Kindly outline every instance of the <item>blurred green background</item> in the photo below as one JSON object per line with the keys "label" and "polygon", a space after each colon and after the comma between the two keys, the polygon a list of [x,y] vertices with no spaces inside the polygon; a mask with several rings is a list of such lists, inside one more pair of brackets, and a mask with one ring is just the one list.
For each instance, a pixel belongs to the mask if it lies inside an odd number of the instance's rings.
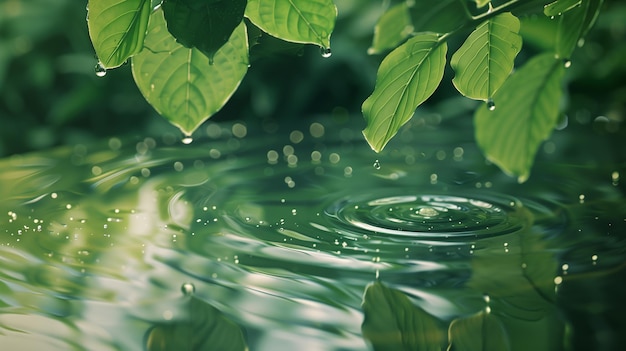
{"label": "blurred green background", "polygon": [[[0,157],[74,143],[83,143],[111,136],[151,135],[157,133],[180,133],[159,116],[145,101],[134,84],[128,64],[111,71],[104,77],[97,77],[94,70],[96,58],[88,35],[86,21],[86,0],[0,0]],[[308,118],[319,115],[339,114],[349,116],[364,126],[360,113],[360,105],[373,89],[377,67],[382,56],[367,56],[376,20],[393,1],[337,0],[339,17],[332,39],[333,56],[323,59],[317,46],[273,45],[271,38],[261,38],[263,44],[251,47],[251,68],[239,89],[228,103],[212,120],[219,121],[237,119],[267,125]],[[619,132],[626,108],[626,4],[620,1],[608,1],[594,29],[572,59],[574,65],[568,70],[569,96],[566,114],[582,125],[588,125],[607,133]],[[523,23],[525,41],[520,61],[551,43],[545,33],[557,22],[535,15]],[[439,102],[459,95],[449,83],[454,74],[448,70],[441,87],[427,104],[434,106]],[[460,36],[449,44],[451,53],[465,37]]]}

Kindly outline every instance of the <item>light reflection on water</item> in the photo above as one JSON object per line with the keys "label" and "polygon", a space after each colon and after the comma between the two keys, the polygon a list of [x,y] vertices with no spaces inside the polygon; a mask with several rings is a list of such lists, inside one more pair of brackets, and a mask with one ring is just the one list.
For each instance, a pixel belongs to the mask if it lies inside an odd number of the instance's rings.
{"label": "light reflection on water", "polygon": [[[397,311],[384,304],[406,296],[422,313],[421,321],[434,316],[445,332],[448,324],[462,325],[467,315],[496,316],[507,331],[512,350],[563,348],[563,334],[573,349],[610,349],[621,337],[610,311],[622,316],[616,291],[623,290],[626,213],[621,175],[626,169],[618,161],[599,168],[552,163],[549,155],[543,155],[528,184],[518,185],[484,162],[468,136],[460,132],[433,131],[428,122],[419,123],[381,155],[372,155],[354,129],[329,121],[273,135],[255,134],[240,123],[230,126],[209,124],[205,138],[195,138],[191,144],[149,138],[133,143],[112,138],[106,145],[79,146],[1,160],[0,193],[3,199],[0,224],[0,341],[11,349],[83,350],[152,349],[167,339],[189,349],[203,349],[208,341],[180,337],[181,330],[209,339],[206,325],[224,321],[253,350],[366,350],[378,333],[376,322]],[[377,297],[378,288],[386,294],[388,301]]]}

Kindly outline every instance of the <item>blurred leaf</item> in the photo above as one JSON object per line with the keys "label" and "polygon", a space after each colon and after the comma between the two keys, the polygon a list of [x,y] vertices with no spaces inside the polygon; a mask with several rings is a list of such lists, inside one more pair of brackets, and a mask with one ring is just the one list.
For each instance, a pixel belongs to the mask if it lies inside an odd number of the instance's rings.
{"label": "blurred leaf", "polygon": [[485,311],[483,311],[468,317],[458,318],[452,321],[449,327],[449,351],[506,351],[511,349],[509,339],[500,319],[492,314]]}
{"label": "blurred leaf", "polygon": [[215,55],[213,65],[197,48],[188,49],[177,43],[167,30],[163,12],[159,10],[152,15],[150,26],[145,42],[146,49],[132,58],[132,69],[135,82],[146,99],[159,113],[186,134],[190,134],[207,119],[222,108],[237,88],[248,70],[248,49],[245,25],[241,23],[227,42]]}
{"label": "blurred leaf", "polygon": [[456,53],[452,56],[451,65],[456,73],[453,82],[458,91],[467,97],[479,100],[486,100],[492,97],[495,92],[506,80],[513,69],[514,61],[522,46],[522,37],[518,34],[520,27],[520,21],[510,13],[503,13],[484,22],[475,29]]}
{"label": "blurred leaf", "polygon": [[470,18],[462,2],[457,0],[420,0],[411,2],[410,13],[415,32],[427,32],[446,33],[451,32],[470,22]]}
{"label": "blurred leaf", "polygon": [[544,14],[549,17],[554,16],[560,15],[563,13],[568,11],[581,4],[581,0],[558,0],[544,6]]}
{"label": "blurred leaf", "polygon": [[185,305],[188,314],[185,319],[168,324],[157,324],[148,331],[145,341],[147,351],[211,351],[215,350],[226,351],[243,351],[247,349],[241,328],[236,324],[225,317],[219,310],[203,301],[191,296]]}
{"label": "blurred leaf", "polygon": [[408,37],[413,32],[413,25],[412,25],[408,6],[405,1],[390,8],[380,17],[374,29],[374,34],[372,46],[368,51],[369,54],[376,54],[395,47]]}
{"label": "blurred leaf", "polygon": [[202,51],[211,61],[215,54],[229,39],[233,32],[243,20],[243,16],[246,5],[246,0],[216,0],[212,1],[186,0],[165,0],[162,6],[168,29],[180,44],[188,48],[196,48]]}
{"label": "blurred leaf", "polygon": [[593,25],[600,11],[603,0],[582,0],[580,6],[576,7],[560,16],[559,24],[557,28],[556,47],[556,53],[558,57],[565,59],[569,59],[575,48],[580,38],[584,37],[588,31]]}
{"label": "blurred leaf", "polygon": [[88,5],[88,24],[89,34],[95,50],[101,64],[105,68],[115,68],[124,63],[128,58],[142,50],[151,9],[151,4],[149,0],[89,0]]}
{"label": "blurred leaf", "polygon": [[476,4],[477,8],[481,8],[490,3],[490,0],[474,0],[474,1]]}
{"label": "blurred leaf", "polygon": [[291,42],[316,44],[324,48],[330,48],[330,37],[334,28],[337,11],[332,0],[270,0],[266,1],[258,0],[249,0],[245,14],[254,24],[272,36]]}
{"label": "blurred leaf", "polygon": [[519,182],[523,182],[528,178],[534,158],[540,144],[549,137],[558,120],[559,114],[559,104],[562,92],[561,87],[561,82],[564,71],[564,66],[562,61],[555,58],[552,53],[545,53],[534,57],[530,60],[519,70],[512,74],[495,94],[493,98],[494,105],[492,110],[483,105],[477,109],[475,116],[476,140],[488,159],[500,167],[504,172],[518,177]]}
{"label": "blurred leaf", "polygon": [[437,319],[418,307],[413,305],[406,295],[399,291],[387,287],[380,282],[371,283],[366,289],[363,304],[364,317],[362,331],[365,338],[371,342],[375,351],[407,351],[411,350],[440,351],[445,342],[445,333]]}
{"label": "blurred leaf", "polygon": [[446,61],[447,43],[439,41],[437,34],[425,33],[414,37],[388,54],[379,67],[375,89],[362,105],[362,110],[367,123],[363,133],[372,149],[379,153],[387,143],[411,117],[417,107],[432,95],[440,83],[443,76]]}

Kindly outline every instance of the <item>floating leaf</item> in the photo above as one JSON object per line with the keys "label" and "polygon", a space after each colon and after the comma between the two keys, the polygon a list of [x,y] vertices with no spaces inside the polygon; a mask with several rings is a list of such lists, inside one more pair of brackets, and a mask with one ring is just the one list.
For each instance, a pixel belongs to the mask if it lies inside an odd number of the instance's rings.
{"label": "floating leaf", "polygon": [[146,49],[132,59],[133,75],[137,85],[148,102],[164,117],[186,134],[191,134],[198,126],[215,113],[220,110],[237,88],[248,70],[248,55],[247,36],[245,26],[242,22],[233,33],[229,40],[214,56],[213,64],[209,64],[209,59],[196,48],[189,49],[176,42],[167,29],[162,10],[153,13],[145,43]]}
{"label": "floating leaf", "polygon": [[421,350],[428,351],[441,350],[445,342],[445,333],[438,320],[420,308],[412,304],[406,295],[399,291],[387,287],[380,282],[371,283],[366,289],[363,304],[364,319],[362,329],[364,337],[371,342],[375,351],[382,351],[395,350],[400,351]]}
{"label": "floating leaf", "polygon": [[459,318],[452,321],[449,327],[449,345],[448,350],[461,351],[504,351],[511,350],[510,343],[506,331],[499,318],[485,311],[483,311],[468,317]]}
{"label": "floating leaf", "polygon": [[142,50],[150,13],[152,8],[149,0],[89,0],[88,5],[88,30],[94,48],[103,68],[115,68],[124,63],[128,58]]}
{"label": "floating leaf", "polygon": [[374,31],[373,43],[371,47],[368,51],[369,54],[376,54],[395,47],[407,38],[413,31],[413,27],[408,9],[407,2],[403,2],[388,9],[380,18],[376,24]]}
{"label": "floating leaf", "polygon": [[305,43],[316,44],[324,48],[330,48],[330,36],[334,28],[337,10],[332,0],[249,0],[246,9],[245,15],[257,26],[269,34],[284,40],[299,43]]}
{"label": "floating leaf", "polygon": [[148,332],[145,338],[145,350],[150,351],[209,350],[232,351],[243,351],[247,349],[241,328],[236,324],[225,317],[218,309],[191,295],[183,306],[187,313],[185,318],[169,323],[160,323],[152,327]]}
{"label": "floating leaf", "polygon": [[451,65],[456,73],[453,82],[458,91],[467,97],[480,100],[486,100],[492,97],[495,92],[504,82],[512,71],[515,58],[521,49],[522,39],[518,33],[520,28],[520,21],[510,13],[504,13],[483,22],[475,29],[456,53],[452,56]]}
{"label": "floating leaf", "polygon": [[584,37],[595,21],[599,13],[602,0],[582,0],[579,6],[563,14],[560,18],[559,24],[557,28],[556,47],[556,53],[558,57],[568,59],[573,52],[580,38]]}
{"label": "floating leaf", "polygon": [[471,18],[469,17],[462,1],[454,0],[420,0],[411,2],[410,11],[411,19],[415,32],[425,32],[448,33],[460,28],[470,22]]}
{"label": "floating leaf", "polygon": [[544,15],[551,17],[556,16],[566,12],[581,4],[581,0],[558,0],[544,6]]}
{"label": "floating leaf", "polygon": [[188,48],[196,47],[212,60],[214,55],[228,40],[233,32],[239,25],[243,19],[244,12],[246,5],[246,0],[199,1],[181,0],[168,0],[163,2],[162,6],[168,29],[180,44]]}
{"label": "floating leaf", "polygon": [[446,60],[447,44],[438,40],[437,34],[426,33],[415,36],[394,50],[385,58],[379,67],[375,89],[371,96],[367,98],[362,107],[363,112],[367,125],[363,133],[370,146],[377,152],[381,151],[387,143],[411,117],[417,107],[433,94],[440,83],[443,76]]}
{"label": "floating leaf", "polygon": [[540,144],[550,135],[558,120],[561,95],[561,80],[565,69],[561,60],[555,59],[552,53],[538,55],[527,62],[522,68],[511,75],[494,95],[493,100],[495,109],[490,111],[485,104],[477,109],[475,116],[475,124],[476,140],[489,160],[495,163],[506,173],[517,176],[519,181],[523,182],[528,178],[534,158]]}

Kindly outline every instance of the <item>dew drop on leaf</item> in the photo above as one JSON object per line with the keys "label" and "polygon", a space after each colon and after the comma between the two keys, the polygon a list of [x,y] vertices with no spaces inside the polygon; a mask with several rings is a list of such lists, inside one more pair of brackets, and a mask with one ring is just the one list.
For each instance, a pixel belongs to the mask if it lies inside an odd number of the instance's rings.
{"label": "dew drop on leaf", "polygon": [[192,143],[193,142],[193,138],[190,136],[186,136],[182,139],[182,143],[187,145]]}
{"label": "dew drop on leaf", "polygon": [[495,110],[496,106],[493,100],[492,99],[488,99],[487,102],[487,108],[491,111]]}
{"label": "dew drop on leaf", "polygon": [[95,72],[98,77],[103,77],[106,75],[107,71],[106,69],[101,62],[98,62],[95,67]]}
{"label": "dew drop on leaf", "polygon": [[563,64],[565,68],[567,68],[571,67],[572,62],[570,61],[572,60],[570,60],[566,58],[567,59],[563,59]]}
{"label": "dew drop on leaf", "polygon": [[378,170],[382,167],[381,166],[379,160],[375,160],[374,164],[373,165],[374,168]]}
{"label": "dew drop on leaf", "polygon": [[320,48],[321,56],[325,58],[329,58],[332,54],[331,49],[329,48],[322,47]]}

